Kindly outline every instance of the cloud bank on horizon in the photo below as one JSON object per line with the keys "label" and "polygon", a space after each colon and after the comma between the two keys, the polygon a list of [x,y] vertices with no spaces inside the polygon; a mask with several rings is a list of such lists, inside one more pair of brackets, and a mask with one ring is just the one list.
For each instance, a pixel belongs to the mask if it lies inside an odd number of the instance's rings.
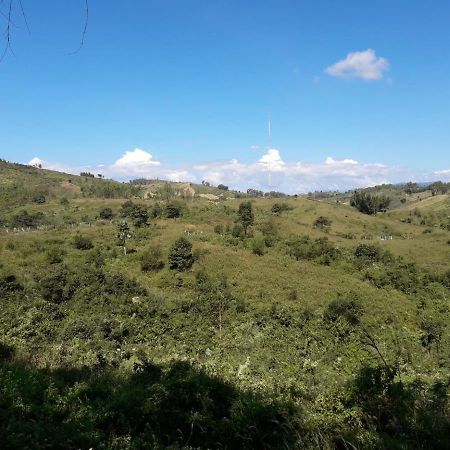
{"label": "cloud bank on horizon", "polygon": [[450,180],[450,168],[426,173],[420,173],[404,167],[388,166],[378,163],[362,163],[352,159],[336,159],[328,156],[324,162],[285,162],[278,149],[269,149],[256,161],[249,163],[241,162],[237,159],[173,166],[162,162],[154,157],[152,153],[137,148],[126,152],[113,163],[108,165],[74,167],[57,162],[48,162],[36,157],[29,161],[28,165],[37,165],[41,164],[43,168],[76,174],[82,171],[88,171],[101,174],[107,177],[123,181],[137,178],[160,179],[200,183],[204,180],[216,185],[221,183],[240,190],[251,188],[267,191],[274,190],[289,193],[304,193],[316,190],[345,190],[387,183],[396,183],[410,181],[419,181]]}

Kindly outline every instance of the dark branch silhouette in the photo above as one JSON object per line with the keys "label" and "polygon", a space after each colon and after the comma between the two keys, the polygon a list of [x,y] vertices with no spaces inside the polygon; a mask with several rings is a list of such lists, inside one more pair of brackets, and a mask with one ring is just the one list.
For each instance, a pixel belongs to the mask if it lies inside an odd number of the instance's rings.
{"label": "dark branch silhouette", "polygon": [[[0,15],[6,22],[4,30],[4,35],[5,45],[0,57],[0,63],[5,58],[9,51],[12,55],[15,55],[12,46],[12,34],[11,27],[17,27],[13,19],[14,12],[14,8],[16,5],[19,10],[29,34],[31,34],[30,28],[25,10],[23,6],[22,0],[10,0],[6,2],[4,0],[0,0],[0,6],[4,4],[6,5],[6,10],[0,10]],[[82,33],[79,47],[75,51],[68,53],[71,55],[78,53],[84,45],[89,21],[89,1],[85,0],[85,19]]]}
{"label": "dark branch silhouette", "polygon": [[82,48],[84,46],[85,38],[88,26],[89,20],[89,5],[88,0],[85,0],[85,19],[84,26],[80,43],[79,47],[73,52],[69,53],[71,55],[78,53]]}

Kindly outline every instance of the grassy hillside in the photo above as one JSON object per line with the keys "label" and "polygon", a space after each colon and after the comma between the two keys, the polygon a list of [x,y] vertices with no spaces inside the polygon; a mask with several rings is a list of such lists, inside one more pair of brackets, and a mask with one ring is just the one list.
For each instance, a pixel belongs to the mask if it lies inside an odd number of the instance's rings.
{"label": "grassy hillside", "polygon": [[[91,187],[112,182],[72,177],[70,193],[65,185],[68,175],[4,164],[0,176],[1,215],[0,242],[0,440],[9,448],[61,448],[127,448],[348,448],[369,449],[447,448],[450,429],[450,340],[449,327],[450,275],[450,231],[439,222],[450,213],[447,195],[420,201],[417,211],[406,204],[397,210],[372,216],[364,215],[347,205],[304,198],[252,199],[253,222],[246,233],[239,225],[240,199],[214,199],[179,195],[177,186],[152,186],[157,196],[145,196],[146,187],[126,185],[127,190],[106,199]],[[118,240],[119,228],[124,221],[130,226],[124,243]],[[18,205],[12,185],[28,189]],[[44,204],[33,201],[36,191],[47,192]],[[27,211],[30,227],[16,227]],[[174,242],[183,236],[192,246],[182,242],[174,250]]]}

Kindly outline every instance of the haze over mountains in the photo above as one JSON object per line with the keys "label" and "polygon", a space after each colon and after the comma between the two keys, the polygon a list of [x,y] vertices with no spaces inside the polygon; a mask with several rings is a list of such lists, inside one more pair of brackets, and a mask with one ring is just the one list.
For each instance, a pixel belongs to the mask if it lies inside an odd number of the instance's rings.
{"label": "haze over mountains", "polygon": [[236,189],[245,190],[250,187],[268,191],[277,190],[291,194],[308,192],[318,190],[345,190],[373,186],[379,184],[392,184],[410,181],[428,182],[450,180],[450,170],[423,171],[419,172],[406,167],[391,167],[378,163],[361,163],[352,159],[335,159],[329,156],[322,163],[296,162],[288,162],[284,161],[279,150],[271,148],[261,155],[260,149],[253,149],[254,160],[247,163],[236,159],[225,161],[217,161],[174,165],[165,163],[147,151],[137,148],[126,152],[113,163],[94,166],[81,166],[75,167],[58,162],[48,162],[36,157],[28,162],[31,166],[40,164],[45,168],[77,174],[83,171],[90,171],[94,173],[101,173],[111,178],[125,180],[141,177],[153,179],[158,178],[169,180],[199,183],[204,180],[217,184],[226,184]]}

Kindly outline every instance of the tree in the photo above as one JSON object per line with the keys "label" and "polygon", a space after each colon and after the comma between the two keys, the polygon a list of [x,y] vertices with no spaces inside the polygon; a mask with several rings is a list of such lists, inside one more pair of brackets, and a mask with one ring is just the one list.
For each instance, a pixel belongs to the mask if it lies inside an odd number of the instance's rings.
{"label": "tree", "polygon": [[129,238],[131,238],[131,234],[129,224],[125,221],[123,221],[118,224],[117,229],[117,237],[119,245],[123,247],[124,255],[128,254],[127,253],[127,250],[126,243]]}
{"label": "tree", "polygon": [[175,242],[170,249],[168,259],[170,269],[181,272],[186,270],[192,267],[194,260],[192,252],[192,246],[191,242],[184,237],[179,237]]}
{"label": "tree", "polygon": [[355,208],[361,212],[369,215],[373,215],[380,211],[386,211],[390,204],[391,200],[390,198],[384,195],[376,196],[377,195],[372,195],[363,191],[354,191],[354,192],[350,200],[350,205]]}
{"label": "tree", "polygon": [[225,185],[221,184],[220,184],[216,187],[221,190],[228,191],[229,189],[229,187]]}
{"label": "tree", "polygon": [[244,230],[244,235],[247,236],[247,233],[248,227],[253,225],[254,221],[254,216],[252,207],[252,203],[249,201],[247,202],[242,202],[239,206],[238,212],[237,215],[237,220],[242,226]]}

